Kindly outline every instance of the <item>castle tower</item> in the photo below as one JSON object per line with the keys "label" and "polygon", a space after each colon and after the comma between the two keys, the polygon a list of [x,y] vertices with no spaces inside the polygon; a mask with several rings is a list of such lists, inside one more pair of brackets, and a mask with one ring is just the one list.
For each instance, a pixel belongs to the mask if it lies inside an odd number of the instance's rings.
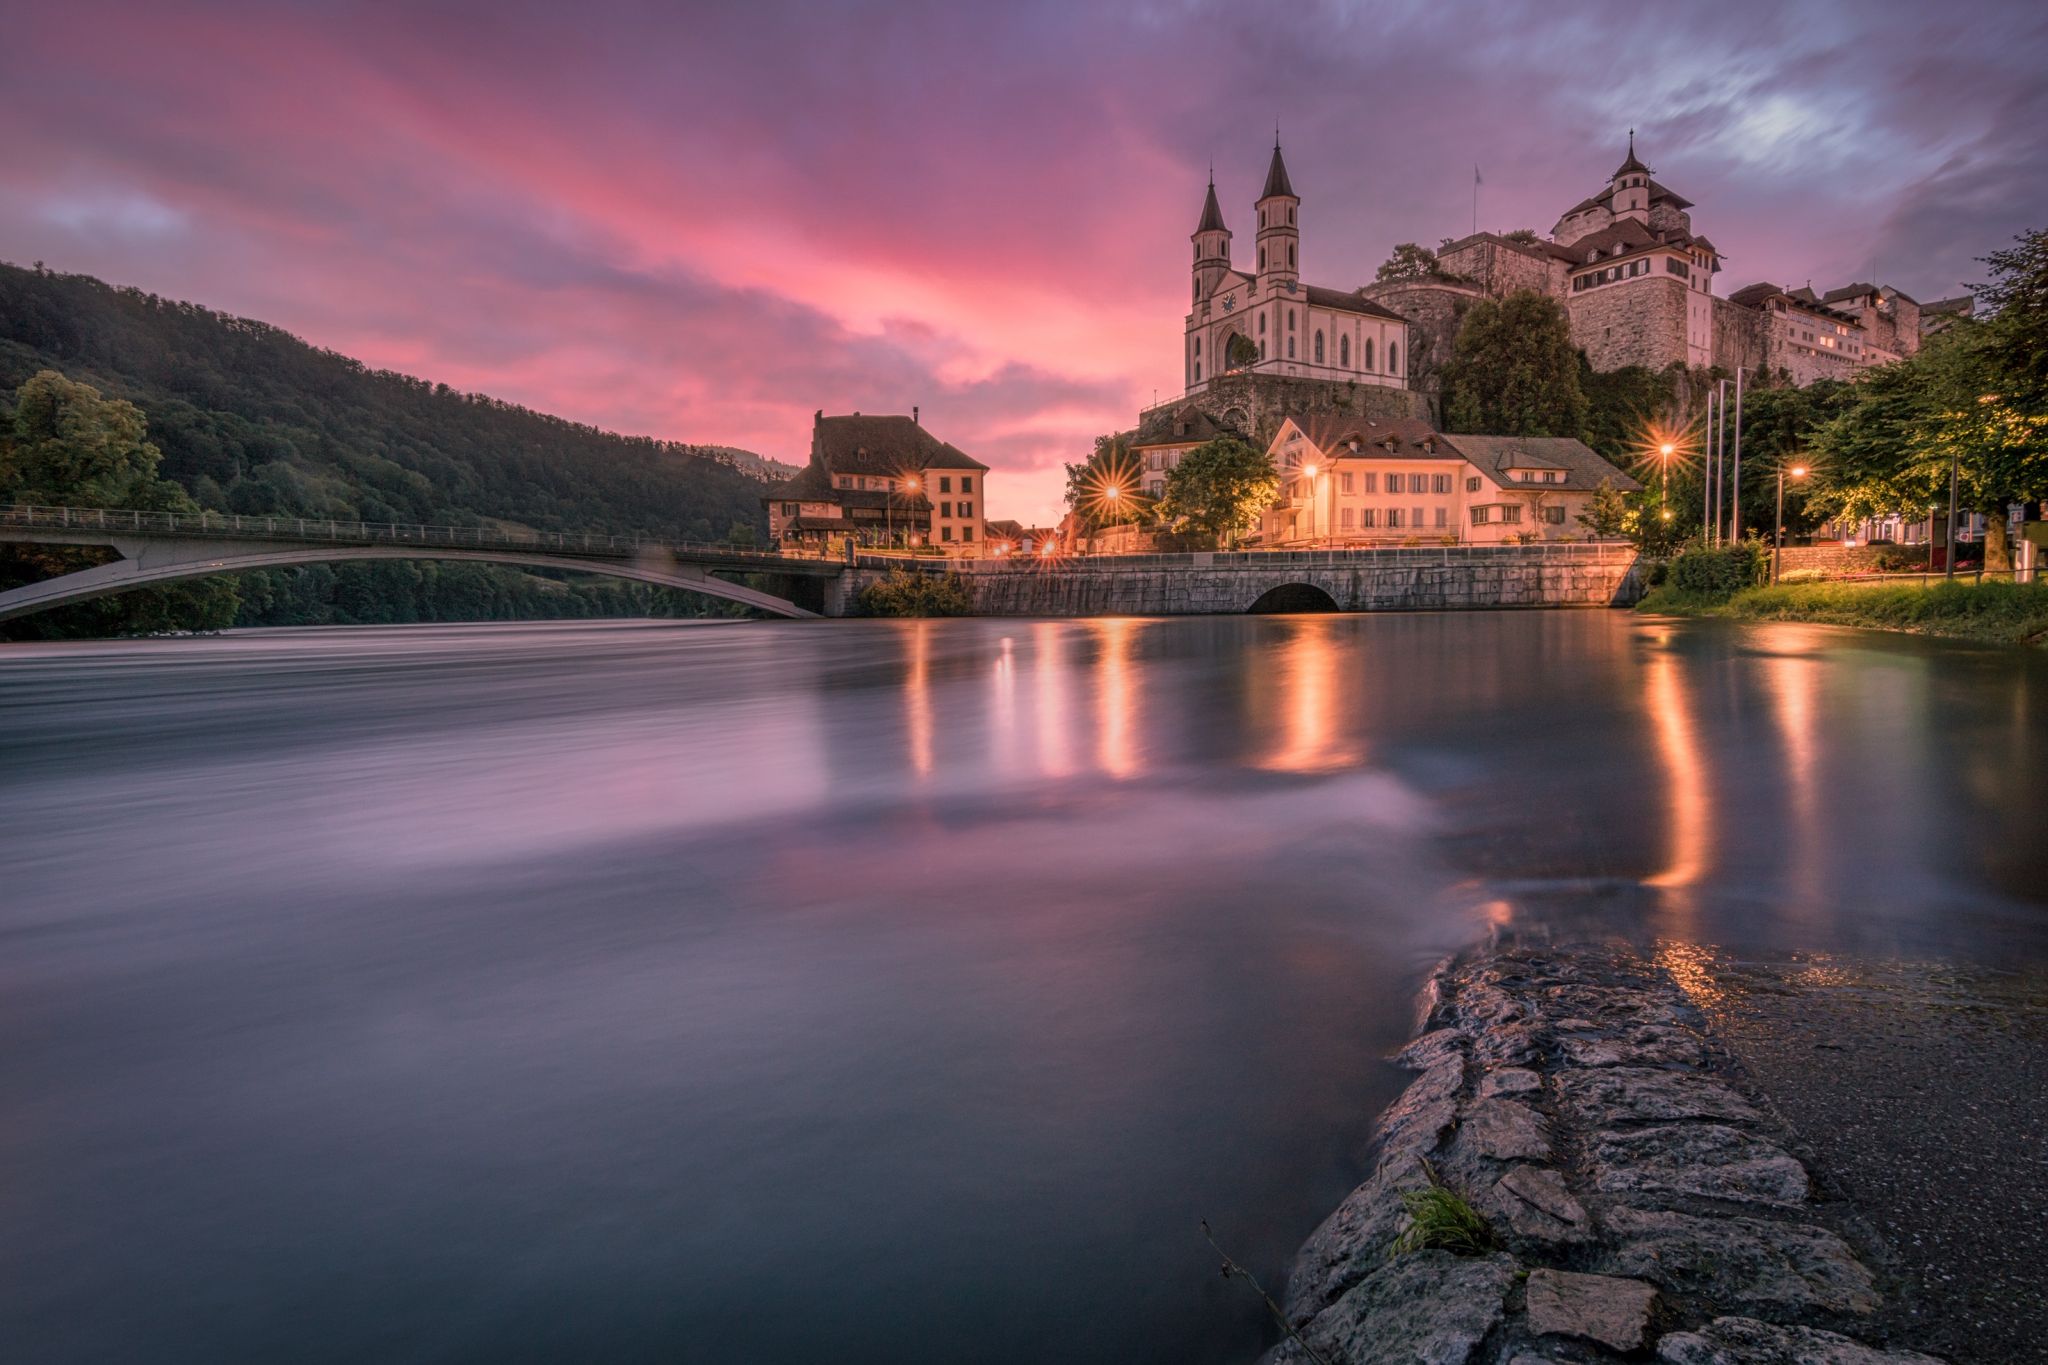
{"label": "castle tower", "polygon": [[1198,303],[1212,294],[1229,271],[1231,234],[1224,223],[1217,197],[1212,172],[1202,215],[1192,238],[1194,246],[1194,300]]}
{"label": "castle tower", "polygon": [[1629,133],[1627,158],[1611,176],[1612,210],[1615,218],[1632,218],[1647,225],[1649,216],[1651,170],[1637,158],[1633,143],[1633,128]]}
{"label": "castle tower", "polygon": [[1257,275],[1262,293],[1275,287],[1285,290],[1297,283],[1299,277],[1298,254],[1299,231],[1297,217],[1300,200],[1291,187],[1276,132],[1275,146],[1263,192],[1256,204],[1259,224],[1257,236],[1258,250]]}

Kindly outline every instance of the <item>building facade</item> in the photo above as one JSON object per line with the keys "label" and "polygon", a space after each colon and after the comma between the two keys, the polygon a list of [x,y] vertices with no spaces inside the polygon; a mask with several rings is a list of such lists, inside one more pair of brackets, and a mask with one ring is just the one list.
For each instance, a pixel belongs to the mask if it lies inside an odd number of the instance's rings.
{"label": "building facade", "polygon": [[1641,485],[1576,439],[1491,437],[1441,433],[1421,421],[1362,422],[1312,417],[1283,421],[1268,450],[1282,479],[1280,500],[1262,518],[1261,541],[1266,547],[1491,544],[1590,539],[1580,518],[1603,483],[1621,492],[1635,492]]}
{"label": "building facade", "polygon": [[770,487],[763,495],[772,540],[781,545],[830,546],[848,541],[862,546],[933,547],[954,555],[979,555],[987,542],[985,527],[989,475],[987,467],[924,429],[914,408],[912,416],[827,415],[815,413],[809,463],[793,478]]}

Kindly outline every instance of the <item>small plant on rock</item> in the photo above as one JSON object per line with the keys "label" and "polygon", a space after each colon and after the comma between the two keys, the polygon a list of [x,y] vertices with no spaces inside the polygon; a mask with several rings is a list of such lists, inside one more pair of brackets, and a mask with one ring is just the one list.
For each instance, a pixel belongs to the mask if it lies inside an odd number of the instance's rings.
{"label": "small plant on rock", "polygon": [[1431,1184],[1424,1188],[1401,1192],[1401,1199],[1410,1221],[1388,1251],[1391,1257],[1437,1248],[1460,1256],[1481,1256],[1498,1249],[1498,1241],[1482,1217],[1458,1194],[1437,1181],[1434,1171],[1429,1172]]}

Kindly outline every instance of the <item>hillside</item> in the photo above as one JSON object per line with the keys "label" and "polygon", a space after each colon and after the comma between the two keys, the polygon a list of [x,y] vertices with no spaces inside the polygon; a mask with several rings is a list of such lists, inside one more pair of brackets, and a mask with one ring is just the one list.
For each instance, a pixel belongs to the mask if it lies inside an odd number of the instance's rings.
{"label": "hillside", "polygon": [[[760,456],[726,447],[694,446],[623,436],[362,363],[310,345],[276,327],[80,276],[0,264],[0,402],[37,371],[54,370],[140,407],[163,458],[159,474],[185,488],[203,508],[234,512],[469,524],[489,520],[545,529],[637,531],[693,540],[762,533]],[[678,606],[636,589],[553,591],[559,586],[508,570],[468,576],[460,597],[445,601],[429,565],[397,574],[418,590],[380,615],[377,597],[407,596],[387,567],[374,585],[367,565],[343,565],[317,575],[307,571],[245,576],[238,623],[269,623],[261,602],[291,600],[290,621],[472,619],[479,601],[496,602],[488,614],[607,614]]]}

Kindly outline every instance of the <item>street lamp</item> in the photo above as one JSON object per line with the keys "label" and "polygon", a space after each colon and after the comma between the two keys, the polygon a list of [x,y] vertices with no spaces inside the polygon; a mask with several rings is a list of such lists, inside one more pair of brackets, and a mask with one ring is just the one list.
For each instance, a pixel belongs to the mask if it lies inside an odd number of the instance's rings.
{"label": "street lamp", "polygon": [[[1776,499],[1776,533],[1774,538],[1771,577],[1773,583],[1779,581],[1782,557],[1782,546],[1784,535],[1784,492],[1787,469],[1780,463],[1777,476]],[[1789,471],[1791,477],[1796,480],[1805,478],[1808,472],[1806,466],[1794,465]]]}
{"label": "street lamp", "polygon": [[1312,461],[1303,465],[1303,472],[1309,482],[1309,538],[1312,545],[1315,541],[1316,519],[1316,478],[1319,472],[1319,466]]}

